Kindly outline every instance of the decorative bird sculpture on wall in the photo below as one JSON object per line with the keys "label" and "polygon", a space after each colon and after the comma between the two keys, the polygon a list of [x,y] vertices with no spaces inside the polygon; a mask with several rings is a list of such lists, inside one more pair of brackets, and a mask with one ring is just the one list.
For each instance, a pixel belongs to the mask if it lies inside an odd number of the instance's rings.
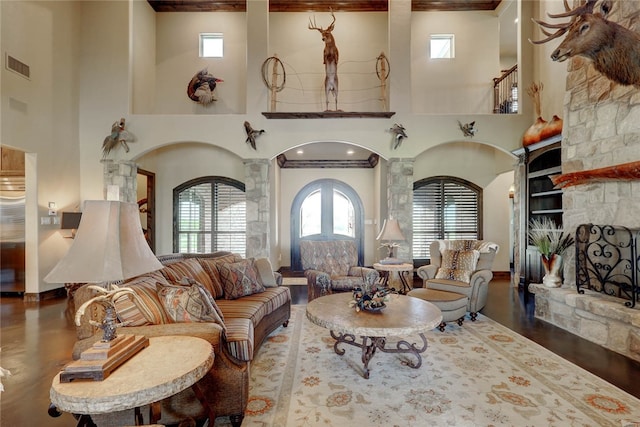
{"label": "decorative bird sculpture on wall", "polygon": [[248,121],[244,121],[244,126],[247,136],[247,137],[245,141],[246,143],[250,144],[253,149],[256,150],[256,138],[266,131],[262,129],[258,130],[254,130]]}
{"label": "decorative bird sculpture on wall", "polygon": [[465,137],[469,137],[471,138],[476,134],[477,130],[475,126],[475,121],[468,123],[463,125],[459,120],[458,123],[460,129]]}
{"label": "decorative bird sculpture on wall", "polygon": [[103,155],[103,159],[106,158],[109,153],[119,145],[122,145],[127,153],[130,151],[129,147],[127,143],[135,141],[135,137],[129,132],[125,130],[125,119],[121,117],[120,121],[114,122],[111,129],[111,133],[105,138],[102,145]]}
{"label": "decorative bird sculpture on wall", "polygon": [[392,147],[395,151],[401,144],[404,138],[408,138],[405,127],[401,124],[396,123],[392,127],[388,129],[393,135],[393,140]]}
{"label": "decorative bird sculpture on wall", "polygon": [[217,100],[214,93],[217,83],[223,82],[223,80],[215,77],[209,73],[207,67],[197,73],[188,84],[187,93],[190,99],[203,105],[206,106],[212,102]]}

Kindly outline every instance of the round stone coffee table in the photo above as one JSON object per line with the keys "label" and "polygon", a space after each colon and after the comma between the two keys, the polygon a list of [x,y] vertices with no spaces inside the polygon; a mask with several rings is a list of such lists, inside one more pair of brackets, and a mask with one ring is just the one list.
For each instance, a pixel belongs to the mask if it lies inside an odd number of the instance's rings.
{"label": "round stone coffee table", "polygon": [[[368,364],[377,350],[387,353],[394,353],[413,354],[418,362],[406,362],[407,366],[418,369],[422,363],[421,355],[427,348],[427,340],[423,333],[433,329],[442,322],[442,314],[439,308],[433,304],[423,300],[403,295],[390,295],[390,299],[383,310],[376,312],[358,311],[348,306],[352,298],[352,293],[337,293],[313,299],[307,306],[306,311],[307,318],[313,323],[330,330],[331,336],[335,339],[334,350],[338,355],[343,355],[346,351],[338,347],[342,342],[362,349],[362,361],[364,365],[364,378],[369,378],[369,371]],[[390,336],[399,337],[418,333],[423,342],[421,347],[403,340],[398,341],[395,348],[386,348],[386,338]],[[362,342],[357,342],[356,337],[361,337]]]}
{"label": "round stone coffee table", "polygon": [[150,337],[149,346],[138,353],[115,370],[103,381],[83,380],[75,380],[71,382],[61,383],[58,374],[54,377],[50,391],[51,402],[59,410],[75,414],[80,414],[89,419],[91,414],[102,414],[136,408],[136,418],[140,417],[139,407],[152,403],[150,424],[156,423],[160,417],[159,406],[160,401],[192,386],[196,395],[207,409],[210,419],[210,426],[215,422],[215,415],[208,406],[196,384],[213,366],[214,356],[212,345],[204,339],[187,336]]}

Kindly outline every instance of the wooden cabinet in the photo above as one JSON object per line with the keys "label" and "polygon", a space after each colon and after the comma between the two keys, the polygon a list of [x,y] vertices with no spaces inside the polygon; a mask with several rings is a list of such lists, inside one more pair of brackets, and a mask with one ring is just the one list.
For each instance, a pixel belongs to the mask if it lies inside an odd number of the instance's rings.
{"label": "wooden cabinet", "polygon": [[520,253],[518,265],[514,267],[519,268],[520,284],[541,283],[544,272],[538,250],[529,244],[527,237],[530,219],[549,218],[561,227],[563,210],[562,203],[562,189],[555,189],[550,176],[561,173],[561,134],[548,139],[514,151],[513,153],[521,158],[520,177],[520,187],[519,210],[520,214],[518,244],[516,250]]}

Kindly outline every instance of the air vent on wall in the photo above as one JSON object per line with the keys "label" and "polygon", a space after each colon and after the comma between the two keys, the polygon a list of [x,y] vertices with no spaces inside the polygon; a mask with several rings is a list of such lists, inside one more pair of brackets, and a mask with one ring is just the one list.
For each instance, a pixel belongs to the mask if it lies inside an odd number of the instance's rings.
{"label": "air vent on wall", "polygon": [[9,70],[17,73],[28,79],[30,78],[30,67],[26,64],[7,54],[6,57],[6,68]]}

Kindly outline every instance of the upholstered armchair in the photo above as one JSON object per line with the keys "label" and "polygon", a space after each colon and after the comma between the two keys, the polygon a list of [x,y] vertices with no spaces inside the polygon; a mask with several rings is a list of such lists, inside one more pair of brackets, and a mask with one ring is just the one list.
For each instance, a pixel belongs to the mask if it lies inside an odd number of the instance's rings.
{"label": "upholstered armchair", "polygon": [[491,269],[494,258],[499,248],[496,243],[480,240],[436,240],[430,244],[431,265],[421,266],[417,271],[418,276],[423,279],[423,284],[425,288],[458,293],[468,296],[469,300],[467,310],[470,314],[471,320],[475,321],[477,314],[486,304],[489,283],[493,276]]}
{"label": "upholstered armchair", "polygon": [[338,292],[352,291],[354,287],[363,285],[365,280],[369,283],[378,282],[379,274],[375,269],[358,266],[358,254],[355,242],[347,240],[334,240],[332,241],[301,241],[300,246],[301,263],[304,270],[308,285],[308,302],[320,296]]}

